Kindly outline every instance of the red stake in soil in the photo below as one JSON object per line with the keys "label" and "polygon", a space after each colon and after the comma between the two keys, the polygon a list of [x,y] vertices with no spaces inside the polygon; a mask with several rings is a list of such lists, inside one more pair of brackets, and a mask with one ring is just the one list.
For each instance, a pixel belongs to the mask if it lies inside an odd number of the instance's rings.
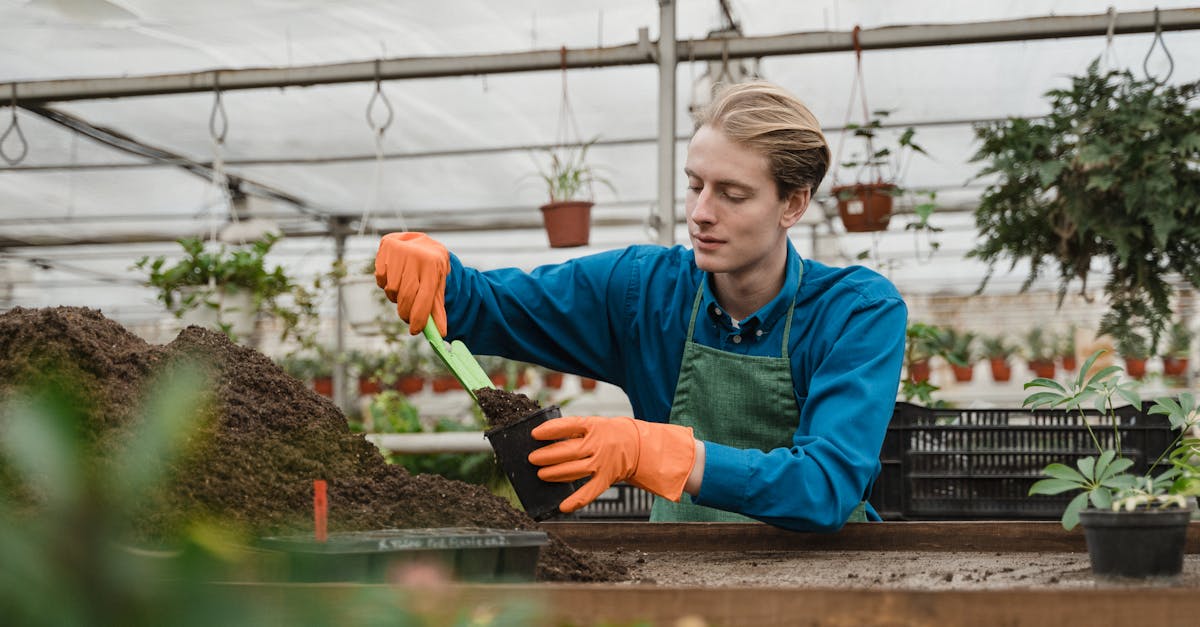
{"label": "red stake in soil", "polygon": [[315,537],[318,542],[325,542],[327,539],[327,507],[326,484],[326,480],[314,480],[314,509]]}

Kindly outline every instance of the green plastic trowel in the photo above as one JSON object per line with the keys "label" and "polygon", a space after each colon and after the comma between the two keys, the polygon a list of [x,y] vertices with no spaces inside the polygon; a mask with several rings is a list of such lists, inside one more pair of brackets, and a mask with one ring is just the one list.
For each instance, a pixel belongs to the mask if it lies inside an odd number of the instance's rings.
{"label": "green plastic trowel", "polygon": [[462,341],[456,340],[447,344],[441,336],[431,315],[424,328],[423,332],[435,353],[477,403],[478,401],[474,391],[481,388],[495,388],[491,380]]}

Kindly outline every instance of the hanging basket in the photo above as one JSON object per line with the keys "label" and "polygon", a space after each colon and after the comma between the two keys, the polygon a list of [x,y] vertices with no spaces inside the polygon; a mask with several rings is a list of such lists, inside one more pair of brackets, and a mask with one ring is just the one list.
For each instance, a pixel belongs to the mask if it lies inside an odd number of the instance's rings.
{"label": "hanging basket", "polygon": [[870,184],[858,184],[834,187],[831,191],[837,200],[839,214],[847,232],[873,232],[886,230],[892,213],[895,185],[890,183],[872,183]]}
{"label": "hanging basket", "polygon": [[594,203],[589,201],[560,201],[546,204],[540,208],[543,215],[543,221],[551,248],[561,248],[583,246],[588,245],[590,232],[590,217],[591,209]]}

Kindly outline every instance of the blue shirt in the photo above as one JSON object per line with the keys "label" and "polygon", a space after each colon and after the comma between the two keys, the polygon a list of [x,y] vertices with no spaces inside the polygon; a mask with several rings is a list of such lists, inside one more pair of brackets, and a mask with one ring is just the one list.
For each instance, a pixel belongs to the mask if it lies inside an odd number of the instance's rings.
{"label": "blue shirt", "polygon": [[[839,529],[855,507],[865,498],[880,469],[879,453],[894,406],[903,358],[908,309],[890,281],[865,267],[836,268],[800,258],[789,241],[785,284],[772,301],[736,326],[706,288],[693,339],[706,346],[747,355],[779,357],[788,306],[795,299],[789,349],[798,414],[792,448],[766,452],[706,442],[706,463],[701,488],[693,503],[734,511],[788,529],[826,531]],[[464,340],[474,353],[496,355],[602,380],[623,388],[638,419],[665,423],[670,413],[694,297],[704,277],[689,248],[639,245],[539,267],[528,273],[514,267],[483,272],[465,266],[453,254],[445,294],[450,338]]]}

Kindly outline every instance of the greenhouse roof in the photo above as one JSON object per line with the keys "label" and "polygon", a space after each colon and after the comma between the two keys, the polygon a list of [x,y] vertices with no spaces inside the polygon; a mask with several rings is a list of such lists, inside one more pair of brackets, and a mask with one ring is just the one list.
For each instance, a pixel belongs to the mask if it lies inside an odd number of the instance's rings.
{"label": "greenhouse roof", "polygon": [[[634,243],[685,243],[680,193],[674,194],[676,229],[659,230],[659,67],[660,3],[649,0],[450,2],[222,0],[188,3],[143,0],[0,0],[0,153],[10,164],[0,162],[0,306],[88,305],[124,320],[162,315],[133,261],[144,255],[175,254],[177,237],[202,234],[252,232],[252,217],[287,232],[272,258],[305,276],[327,271],[342,233],[348,258],[372,257],[379,233],[408,227],[435,233],[468,262],[482,267],[531,266]],[[673,3],[676,60],[674,165],[681,169],[690,130],[688,107],[716,73],[750,70],[793,91],[811,106],[835,147],[849,150],[845,125],[864,122],[859,101],[851,99],[857,55],[846,45],[854,28],[861,29],[861,78],[871,109],[889,109],[888,133],[912,126],[929,157],[913,157],[904,176],[908,187],[937,191],[938,250],[903,226],[914,216],[902,214],[885,234],[845,234],[825,198],[792,234],[802,254],[875,265],[907,293],[971,293],[978,285],[986,266],[962,259],[976,239],[971,211],[988,180],[976,177],[974,122],[1045,114],[1045,94],[1093,62],[1180,82],[1198,79],[1200,9],[1183,2],[1023,0],[987,3],[924,0],[798,3],[758,0]],[[613,184],[597,188],[592,241],[586,248],[552,249],[547,244],[537,208],[546,198],[536,172],[546,146],[595,139],[589,155]],[[1082,31],[1061,37],[1038,32],[1047,19],[1090,15]],[[1016,290],[1026,274],[1001,268],[993,289]],[[808,49],[750,55],[745,50],[796,40]],[[232,201],[216,181],[230,175],[245,196]],[[821,196],[855,173],[836,170],[823,184]],[[1145,26],[1156,6],[1163,14],[1161,39]],[[261,70],[270,86],[246,87],[253,70]],[[1016,33],[1003,37],[981,35],[987,25]]]}

